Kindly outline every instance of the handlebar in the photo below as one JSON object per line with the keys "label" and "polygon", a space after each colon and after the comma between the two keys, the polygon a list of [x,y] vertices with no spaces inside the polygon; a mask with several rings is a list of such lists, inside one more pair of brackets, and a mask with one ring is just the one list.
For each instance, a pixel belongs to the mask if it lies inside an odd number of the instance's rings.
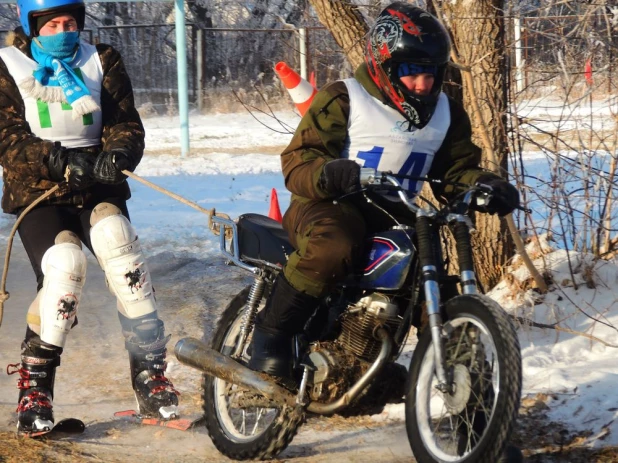
{"label": "handlebar", "polygon": [[[427,181],[435,183],[446,183],[440,180],[425,178],[413,177],[401,175],[396,175],[391,172],[380,172],[373,168],[362,167],[360,170],[360,183],[363,188],[376,184],[393,186],[399,197],[410,210],[416,213],[421,208],[412,202],[403,188],[398,178],[407,178],[413,180],[417,180]],[[464,189],[459,201],[469,206],[474,203],[477,206],[486,206],[492,198],[493,194],[493,187],[483,184],[471,185],[453,182],[446,182],[452,185],[460,187]],[[529,209],[518,205],[516,209],[529,213],[533,212]]]}
{"label": "handlebar", "polygon": [[373,168],[368,168],[362,167],[360,174],[360,180],[361,186],[365,187],[376,184],[383,185],[391,185],[395,187],[394,189],[404,204],[412,211],[416,213],[420,210],[420,207],[412,202],[404,189],[403,189],[399,180],[389,172],[380,172]]}

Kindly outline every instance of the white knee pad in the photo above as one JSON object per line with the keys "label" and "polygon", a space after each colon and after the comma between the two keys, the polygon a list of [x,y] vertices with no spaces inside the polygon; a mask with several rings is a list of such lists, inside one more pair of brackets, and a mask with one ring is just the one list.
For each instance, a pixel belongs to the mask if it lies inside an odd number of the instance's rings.
{"label": "white knee pad", "polygon": [[40,337],[42,341],[58,347],[64,347],[67,335],[75,320],[82,292],[86,277],[87,261],[79,240],[76,235],[68,231],[64,231],[56,236],[55,244],[46,251],[43,257],[41,266],[44,276],[44,283],[35,300],[32,312],[37,313],[36,306],[38,300],[38,312],[40,319]]}
{"label": "white knee pad", "polygon": [[152,287],[151,277],[135,231],[132,225],[116,206],[108,203],[101,203],[94,208],[90,221],[91,225],[90,236],[93,249],[100,264],[105,273],[110,291],[117,297],[121,313],[129,318],[135,318],[152,313],[156,311],[156,304]]}

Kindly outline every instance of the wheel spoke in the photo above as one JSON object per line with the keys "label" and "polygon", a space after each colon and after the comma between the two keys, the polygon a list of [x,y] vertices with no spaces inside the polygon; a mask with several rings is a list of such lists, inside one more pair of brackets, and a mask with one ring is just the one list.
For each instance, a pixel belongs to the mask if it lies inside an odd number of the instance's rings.
{"label": "wheel spoke", "polygon": [[245,428],[246,430],[245,422],[246,424],[246,414],[245,410],[237,410],[232,412],[232,414],[238,417],[238,424],[236,428],[239,433],[243,435],[246,435]]}
{"label": "wheel spoke", "polygon": [[453,416],[447,412],[447,408],[445,403],[443,403],[441,413],[439,414],[439,418],[436,423],[435,426],[436,430],[442,429],[443,425],[443,421],[444,419],[448,419],[449,423],[450,424],[446,425],[452,428],[452,422]]}
{"label": "wheel spoke", "polygon": [[259,408],[257,412],[257,415],[254,426],[251,433],[253,436],[257,432],[264,410],[263,408]]}

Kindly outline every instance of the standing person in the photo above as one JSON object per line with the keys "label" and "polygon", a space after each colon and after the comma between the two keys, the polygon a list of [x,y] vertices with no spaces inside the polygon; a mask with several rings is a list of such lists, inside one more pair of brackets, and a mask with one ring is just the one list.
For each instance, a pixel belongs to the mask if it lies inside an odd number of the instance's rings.
{"label": "standing person", "polygon": [[36,276],[38,294],[28,310],[26,335],[22,345],[18,385],[17,429],[21,433],[29,433],[53,427],[54,419],[52,406],[54,379],[68,333],[77,323],[76,315],[86,275],[86,258],[82,248],[82,242],[94,253],[105,273],[108,286],[117,299],[117,306],[130,362],[131,380],[141,414],[167,419],[177,416],[178,392],[164,375],[167,337],[158,314],[150,275],[135,231],[130,222],[126,203],[131,193],[123,170],[133,171],[141,160],[144,148],[144,128],[134,105],[132,86],[119,53],[107,44],[91,45],[79,39],[86,18],[84,0],[17,0],[18,12],[21,24],[14,32],[7,47],[0,49],[0,163],[3,168],[3,212],[18,215],[39,196],[59,183],[59,190],[24,217],[18,231]]}
{"label": "standing person", "polygon": [[[481,151],[471,140],[471,124],[464,108],[441,91],[445,71],[450,55],[450,38],[441,23],[426,11],[403,2],[395,2],[382,11],[369,34],[365,49],[365,62],[356,71],[354,77],[327,85],[317,93],[281,158],[286,187],[292,192],[292,201],[283,218],[283,224],[295,249],[275,283],[264,309],[257,315],[249,368],[286,379],[292,378],[292,340],[294,335],[300,333],[320,302],[333,286],[354,270],[354,256],[358,255],[367,233],[375,226],[354,202],[344,200],[334,203],[333,199],[360,189],[359,177],[361,166],[404,174],[472,185],[481,182],[493,187],[494,195],[484,212],[506,215],[519,205],[519,195],[516,188],[498,176],[480,168]],[[422,189],[422,182],[406,180],[402,184],[412,198]],[[452,185],[431,184],[436,197],[454,194]]]}

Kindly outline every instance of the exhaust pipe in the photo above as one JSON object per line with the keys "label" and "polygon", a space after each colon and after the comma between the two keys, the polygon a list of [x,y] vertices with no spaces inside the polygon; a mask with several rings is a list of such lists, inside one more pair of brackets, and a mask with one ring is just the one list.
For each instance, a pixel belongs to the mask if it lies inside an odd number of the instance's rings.
{"label": "exhaust pipe", "polygon": [[344,395],[334,402],[325,404],[313,401],[308,404],[307,409],[310,412],[323,415],[331,415],[347,407],[370,383],[373,379],[380,371],[389,358],[394,344],[387,330],[380,328],[375,333],[382,343],[380,351],[377,358],[365,373]]}
{"label": "exhaust pipe", "polygon": [[[298,405],[297,396],[275,383],[269,375],[254,371],[209,347],[201,341],[191,337],[178,340],[174,350],[177,359],[182,363],[195,368],[230,383],[254,390],[266,397],[293,407]],[[361,378],[341,397],[337,400],[328,404],[312,401],[307,405],[307,411],[322,415],[331,415],[345,408],[366,388],[388,360],[393,348],[393,342],[387,331],[383,328],[379,328],[376,332],[377,337],[381,340],[381,348],[378,356],[374,362]]]}
{"label": "exhaust pipe", "polygon": [[287,405],[293,407],[297,406],[296,396],[284,388],[275,383],[267,374],[255,372],[234,360],[209,347],[201,341],[190,337],[179,339],[175,346],[174,352],[178,360],[182,363],[197,369],[204,373],[218,378],[230,383],[254,390],[272,400],[283,402]]}

